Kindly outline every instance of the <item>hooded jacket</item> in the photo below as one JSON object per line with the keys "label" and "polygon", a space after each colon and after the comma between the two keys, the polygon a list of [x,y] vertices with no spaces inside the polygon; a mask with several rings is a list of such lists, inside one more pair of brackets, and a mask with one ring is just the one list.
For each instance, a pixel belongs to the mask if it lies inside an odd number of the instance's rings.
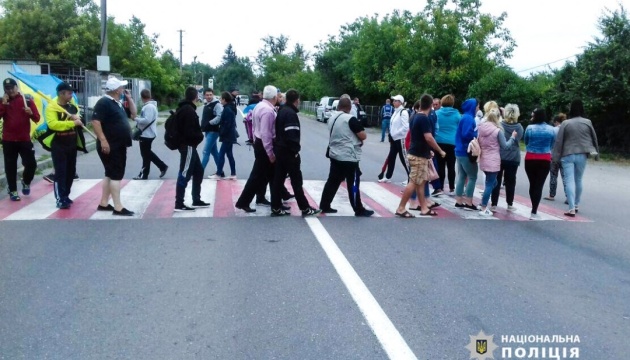
{"label": "hooded jacket", "polygon": [[196,112],[196,105],[189,101],[181,101],[178,106],[178,110],[179,112],[177,116],[178,132],[180,136],[181,144],[183,146],[190,146],[195,148],[203,141],[204,137],[200,127],[199,117]]}
{"label": "hooded jacket", "polygon": [[477,137],[476,124],[475,120],[477,103],[476,99],[472,98],[465,101],[462,105],[463,114],[458,125],[455,138],[455,155],[462,157],[467,156],[468,145],[473,138]]}
{"label": "hooded jacket", "polygon": [[409,129],[409,114],[402,105],[394,110],[394,114],[392,116],[390,124],[390,135],[394,141],[400,140],[405,138]]}
{"label": "hooded jacket", "polygon": [[435,139],[438,144],[442,144],[455,145],[456,134],[459,123],[461,119],[461,115],[458,110],[457,110],[452,107],[443,107],[436,111],[437,119],[437,126],[436,137]]}

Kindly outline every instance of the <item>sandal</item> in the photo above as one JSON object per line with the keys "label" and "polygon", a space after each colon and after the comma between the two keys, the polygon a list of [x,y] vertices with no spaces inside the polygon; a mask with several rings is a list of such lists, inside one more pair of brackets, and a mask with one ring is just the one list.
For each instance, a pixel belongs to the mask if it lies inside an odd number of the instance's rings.
{"label": "sandal", "polygon": [[436,202],[434,202],[430,207],[429,205],[429,209],[433,209],[437,207],[440,207],[441,205],[440,203]]}
{"label": "sandal", "polygon": [[416,217],[407,211],[406,211],[402,213],[395,212],[397,213],[394,214],[398,217],[405,218],[414,218]]}
{"label": "sandal", "polygon": [[413,208],[409,208],[409,210],[414,211],[420,211],[420,212],[422,211],[421,206],[418,205],[417,207]]}
{"label": "sandal", "polygon": [[420,216],[435,216],[439,215],[435,212],[436,211],[430,210],[426,213],[420,213]]}

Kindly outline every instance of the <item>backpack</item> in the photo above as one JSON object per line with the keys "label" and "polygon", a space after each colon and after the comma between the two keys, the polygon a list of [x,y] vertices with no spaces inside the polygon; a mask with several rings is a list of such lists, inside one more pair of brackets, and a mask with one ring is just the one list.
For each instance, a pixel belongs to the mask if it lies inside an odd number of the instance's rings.
{"label": "backpack", "polygon": [[477,138],[473,138],[469,144],[467,149],[469,160],[473,163],[475,163],[479,161],[479,157],[481,156],[481,149],[478,141]]}
{"label": "backpack", "polygon": [[165,131],[164,134],[164,141],[166,146],[171,150],[177,150],[181,144],[181,140],[178,127],[178,123],[177,116],[179,113],[181,108],[178,108],[176,111],[170,110],[170,114],[164,124]]}
{"label": "backpack", "polygon": [[[210,125],[210,121],[215,119],[216,117],[217,116],[214,116],[210,117],[203,118],[200,125],[203,132],[208,132],[212,130],[214,126]],[[214,115],[214,109],[219,102],[218,101],[214,101],[207,105],[206,105]]]}
{"label": "backpack", "polygon": [[253,130],[253,109],[248,112],[248,113],[244,119],[245,120],[243,120],[247,135],[248,139],[245,144],[251,145],[254,143]]}

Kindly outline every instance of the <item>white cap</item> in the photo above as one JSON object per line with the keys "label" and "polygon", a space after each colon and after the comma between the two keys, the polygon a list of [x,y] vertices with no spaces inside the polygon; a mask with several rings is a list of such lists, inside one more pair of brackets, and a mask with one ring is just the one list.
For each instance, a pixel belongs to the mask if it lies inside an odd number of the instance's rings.
{"label": "white cap", "polygon": [[129,83],[125,80],[120,80],[116,77],[112,77],[107,80],[105,87],[104,87],[106,91],[113,91],[118,89],[118,88],[126,86]]}
{"label": "white cap", "polygon": [[401,95],[397,95],[391,98],[394,100],[397,100],[401,102],[402,103],[404,103],[404,97]]}

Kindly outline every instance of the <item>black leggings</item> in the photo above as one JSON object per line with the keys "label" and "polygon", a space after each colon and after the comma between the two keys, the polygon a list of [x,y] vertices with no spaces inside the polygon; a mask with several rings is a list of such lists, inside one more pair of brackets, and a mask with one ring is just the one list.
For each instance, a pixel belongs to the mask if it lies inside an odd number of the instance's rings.
{"label": "black leggings", "polygon": [[387,180],[392,178],[396,162],[396,156],[398,156],[407,174],[407,178],[409,175],[409,167],[407,163],[407,154],[404,142],[404,139],[396,140],[391,139],[391,134],[390,137],[390,151],[388,157],[388,166],[386,176]]}
{"label": "black leggings", "polygon": [[541,201],[543,189],[550,170],[550,166],[551,162],[546,160],[525,160],[525,170],[530,183],[529,193],[532,204],[532,214],[536,214],[540,201]]}
{"label": "black leggings", "polygon": [[437,170],[442,190],[444,190],[444,181],[446,177],[446,170],[448,170],[448,174],[449,190],[455,190],[456,169],[455,171],[456,166],[455,145],[445,144],[438,144],[441,149],[447,154],[443,159],[441,156],[436,156],[435,159],[437,159]]}

